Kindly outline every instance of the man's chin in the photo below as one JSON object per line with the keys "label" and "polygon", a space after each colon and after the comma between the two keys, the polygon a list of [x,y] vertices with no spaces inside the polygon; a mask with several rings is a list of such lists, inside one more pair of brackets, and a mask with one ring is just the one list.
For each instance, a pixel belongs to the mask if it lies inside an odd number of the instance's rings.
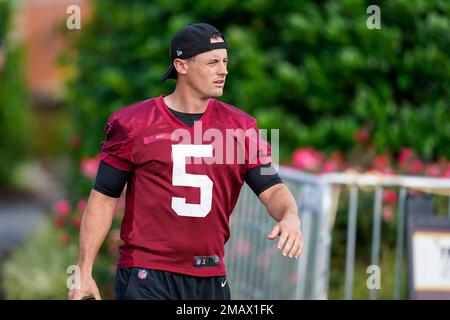
{"label": "man's chin", "polygon": [[211,92],[211,97],[213,98],[217,98],[222,96],[223,94],[223,89],[219,89],[221,90],[215,90]]}

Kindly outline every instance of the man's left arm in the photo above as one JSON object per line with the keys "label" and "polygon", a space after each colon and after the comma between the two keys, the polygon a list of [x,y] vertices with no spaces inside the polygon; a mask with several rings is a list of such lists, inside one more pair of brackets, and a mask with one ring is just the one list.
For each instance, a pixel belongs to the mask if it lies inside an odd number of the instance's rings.
{"label": "man's left arm", "polygon": [[282,254],[291,258],[299,258],[303,245],[303,237],[301,229],[301,225],[296,202],[293,196],[286,186],[282,183],[278,183],[265,190],[258,196],[261,202],[265,205],[270,215],[277,223],[268,236],[268,239],[273,240],[280,236],[280,238],[277,245],[278,249],[282,250]]}

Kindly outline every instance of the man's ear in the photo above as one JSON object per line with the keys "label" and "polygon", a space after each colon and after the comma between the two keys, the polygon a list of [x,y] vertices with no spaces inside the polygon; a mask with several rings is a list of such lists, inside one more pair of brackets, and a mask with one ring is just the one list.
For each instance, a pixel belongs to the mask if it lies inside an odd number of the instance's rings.
{"label": "man's ear", "polygon": [[185,60],[179,59],[175,59],[173,62],[173,64],[178,73],[181,74],[185,75],[187,72],[187,61]]}

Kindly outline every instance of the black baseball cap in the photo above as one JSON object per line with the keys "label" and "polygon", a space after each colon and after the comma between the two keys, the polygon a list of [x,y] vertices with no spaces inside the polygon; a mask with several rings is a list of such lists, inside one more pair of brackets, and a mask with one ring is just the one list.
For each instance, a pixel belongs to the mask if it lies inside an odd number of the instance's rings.
{"label": "black baseball cap", "polygon": [[[224,36],[214,27],[206,23],[197,23],[193,24],[190,24],[176,32],[172,39],[170,47],[170,54],[171,64],[159,81],[164,82],[169,78],[176,79],[177,72],[173,64],[174,59],[178,58],[183,59],[190,58],[200,53],[217,49],[227,48],[227,43]],[[223,42],[211,42],[210,38],[214,35],[218,35],[223,38]]]}

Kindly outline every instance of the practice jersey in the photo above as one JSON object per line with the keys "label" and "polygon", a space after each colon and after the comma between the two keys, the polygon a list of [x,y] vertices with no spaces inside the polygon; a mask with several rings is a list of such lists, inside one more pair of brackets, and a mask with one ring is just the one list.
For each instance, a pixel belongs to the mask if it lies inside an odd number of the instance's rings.
{"label": "practice jersey", "polygon": [[254,118],[233,106],[210,98],[205,113],[190,127],[170,113],[162,96],[133,104],[117,111],[110,116],[105,127],[106,140],[102,142],[100,159],[115,168],[133,172],[127,186],[125,211],[121,227],[121,238],[124,243],[119,249],[120,255],[117,268],[140,267],[174,272],[196,276],[222,276],[227,274],[223,261],[225,244],[230,236],[229,219],[238,199],[247,170],[270,162],[271,147],[261,136]]}

